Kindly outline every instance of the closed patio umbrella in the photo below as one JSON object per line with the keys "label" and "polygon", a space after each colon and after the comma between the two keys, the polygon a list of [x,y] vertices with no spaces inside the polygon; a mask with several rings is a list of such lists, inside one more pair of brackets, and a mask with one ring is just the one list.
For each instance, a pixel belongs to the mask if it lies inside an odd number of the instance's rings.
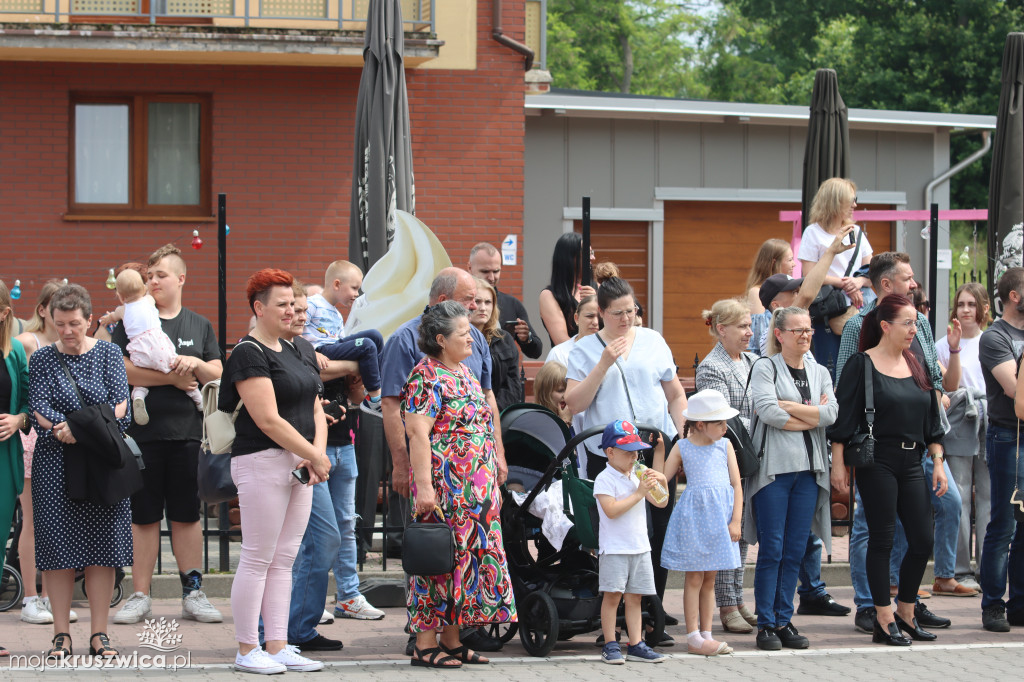
{"label": "closed patio umbrella", "polygon": [[394,210],[399,209],[415,214],[415,208],[409,113],[404,70],[404,33],[399,0],[370,0],[364,42],[364,65],[357,97],[349,240],[349,260],[361,267],[364,273],[386,253],[394,234]]}
{"label": "closed patio umbrella", "polygon": [[812,92],[808,130],[803,166],[802,201],[802,228],[806,228],[809,223],[810,206],[821,183],[829,178],[838,177],[848,178],[850,171],[850,150],[847,108],[839,93],[837,74],[833,69],[819,69],[816,73]]}
{"label": "closed patio umbrella", "polygon": [[[988,209],[988,249],[989,263],[995,263],[995,270],[988,281],[993,294],[999,277],[1006,268],[1022,265],[1020,224],[1024,221],[1024,113],[1021,108],[1024,101],[1024,33],[1009,33],[1006,39],[1002,61],[1001,88],[993,148]],[[993,301],[999,301],[994,295]]]}

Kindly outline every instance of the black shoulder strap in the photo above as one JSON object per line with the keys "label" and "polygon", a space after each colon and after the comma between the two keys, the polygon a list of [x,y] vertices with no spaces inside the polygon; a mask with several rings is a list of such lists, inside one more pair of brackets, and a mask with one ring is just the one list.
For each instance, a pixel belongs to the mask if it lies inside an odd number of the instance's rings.
{"label": "black shoulder strap", "polygon": [[[614,364],[618,368],[622,381],[633,421],[635,422],[636,417],[627,382],[624,372],[617,358]],[[607,345],[598,332],[595,334],[603,348]]]}
{"label": "black shoulder strap", "polygon": [[865,417],[868,425],[869,433],[873,435],[873,424],[875,417],[875,412],[873,392],[873,363],[868,355],[864,352],[865,364],[864,368],[865,404]]}
{"label": "black shoulder strap", "polygon": [[863,235],[863,229],[858,228],[858,233],[854,252],[849,262],[845,272],[844,277],[849,277],[854,268],[855,263],[856,264],[860,249],[860,247]]}
{"label": "black shoulder strap", "polygon": [[75,393],[79,400],[81,408],[85,408],[87,405],[80,391],[77,383],[70,371],[62,354],[55,346],[54,348],[59,362],[66,376],[74,389]]}

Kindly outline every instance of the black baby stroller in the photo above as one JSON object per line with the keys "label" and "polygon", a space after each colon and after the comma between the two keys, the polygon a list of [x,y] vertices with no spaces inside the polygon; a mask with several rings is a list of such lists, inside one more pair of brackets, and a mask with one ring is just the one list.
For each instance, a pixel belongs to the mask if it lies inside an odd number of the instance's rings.
{"label": "black baby stroller", "polygon": [[[521,404],[508,407],[501,417],[502,434],[509,474],[501,510],[503,539],[519,617],[519,625],[492,634],[507,642],[518,632],[525,649],[531,656],[547,656],[558,641],[600,629],[602,596],[599,590],[598,563],[595,553],[598,546],[598,514],[593,492],[593,482],[579,477],[573,455],[582,441],[603,431],[602,427],[592,428],[570,439],[568,429],[557,415],[539,405]],[[541,495],[547,495],[543,502],[564,512],[573,525],[559,547],[555,547],[542,533],[542,520],[529,511]],[[664,612],[657,596],[651,595],[643,598],[643,619],[649,644],[661,641],[664,630]],[[547,493],[556,483],[561,487],[560,500]],[[638,426],[642,433],[659,432],[649,427]],[[624,624],[620,605],[619,623]]]}

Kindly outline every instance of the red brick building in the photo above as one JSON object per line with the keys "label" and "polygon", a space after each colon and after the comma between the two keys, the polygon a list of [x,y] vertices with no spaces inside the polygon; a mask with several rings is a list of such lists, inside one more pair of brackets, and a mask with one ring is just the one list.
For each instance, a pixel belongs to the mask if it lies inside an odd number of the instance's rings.
{"label": "red brick building", "polygon": [[[307,282],[320,281],[326,262],[347,256],[354,117],[362,62],[362,35],[359,22],[335,21],[346,30],[285,29],[297,22],[265,19],[262,27],[232,28],[241,21],[238,0],[234,19],[212,19],[213,25],[182,29],[136,15],[137,24],[106,26],[98,18],[54,15],[55,0],[40,2],[47,15],[0,15],[0,59],[0,224],[0,277],[10,286],[21,280],[22,298],[16,312],[25,318],[43,280],[62,276],[89,288],[99,310],[114,306],[114,295],[103,287],[109,269],[128,260],[144,260],[157,246],[174,241],[184,250],[189,269],[184,303],[204,315],[216,319],[216,196],[227,194],[229,339],[242,334],[249,314],[242,294],[247,276],[258,267],[285,268]],[[483,239],[498,243],[506,233],[522,234],[524,153],[524,57],[492,39],[492,0],[454,0],[444,3],[411,3],[430,12],[431,23],[407,31],[407,78],[412,126],[417,216],[435,231],[455,264],[465,264],[470,246]],[[163,121],[153,103],[192,106],[192,144],[198,135],[202,158],[188,208],[159,201],[158,170],[140,150],[156,144]],[[108,194],[73,177],[75,168],[88,168],[88,155],[103,155],[126,147],[126,173],[134,204],[105,211]],[[80,105],[126,104],[128,140],[109,140],[87,124]],[[523,41],[524,1],[506,0],[500,17],[506,36]],[[522,285],[521,266],[505,271],[502,288],[517,293]],[[333,0],[335,17],[358,10],[359,0]],[[206,244],[197,252],[189,247],[196,228]],[[97,139],[75,146],[77,134]],[[56,0],[74,10],[80,0]]]}

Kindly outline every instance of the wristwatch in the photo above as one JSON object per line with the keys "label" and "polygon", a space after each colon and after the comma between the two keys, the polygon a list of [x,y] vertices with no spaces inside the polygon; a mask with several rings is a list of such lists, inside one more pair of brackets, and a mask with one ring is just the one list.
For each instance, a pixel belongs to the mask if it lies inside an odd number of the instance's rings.
{"label": "wristwatch", "polygon": [[933,455],[932,454],[933,463],[940,462],[944,460],[944,452],[940,452]]}

